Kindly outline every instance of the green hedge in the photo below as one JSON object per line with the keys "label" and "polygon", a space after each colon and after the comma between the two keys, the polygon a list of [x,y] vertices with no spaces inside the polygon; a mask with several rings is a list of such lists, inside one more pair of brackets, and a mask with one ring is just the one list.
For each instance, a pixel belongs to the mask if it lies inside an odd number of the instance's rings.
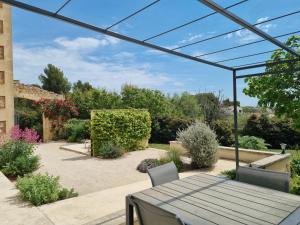
{"label": "green hedge", "polygon": [[109,142],[114,144],[115,146],[123,149],[129,151],[144,148],[147,146],[148,141],[150,137],[151,127],[151,120],[149,112],[145,110],[131,109],[114,109],[112,110],[98,110],[92,111],[91,117],[91,137],[93,154],[96,156],[101,156],[102,145]]}

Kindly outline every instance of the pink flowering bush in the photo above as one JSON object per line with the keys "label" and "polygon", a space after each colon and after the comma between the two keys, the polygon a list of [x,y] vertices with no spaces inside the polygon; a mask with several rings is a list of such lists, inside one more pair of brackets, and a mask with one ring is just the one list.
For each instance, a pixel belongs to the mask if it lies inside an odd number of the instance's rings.
{"label": "pink flowering bush", "polygon": [[36,130],[28,128],[26,128],[23,130],[18,126],[20,125],[17,125],[13,127],[11,131],[11,136],[10,136],[12,140],[23,140],[28,143],[37,143],[41,142],[40,136],[38,134]]}

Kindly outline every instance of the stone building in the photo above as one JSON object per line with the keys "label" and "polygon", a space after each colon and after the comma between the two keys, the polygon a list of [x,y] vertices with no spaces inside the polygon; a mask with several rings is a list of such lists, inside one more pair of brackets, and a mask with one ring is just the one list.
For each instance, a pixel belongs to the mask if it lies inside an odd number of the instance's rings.
{"label": "stone building", "polygon": [[13,70],[12,49],[11,10],[10,6],[0,3],[0,136],[7,134],[14,125],[14,98],[13,75]]}

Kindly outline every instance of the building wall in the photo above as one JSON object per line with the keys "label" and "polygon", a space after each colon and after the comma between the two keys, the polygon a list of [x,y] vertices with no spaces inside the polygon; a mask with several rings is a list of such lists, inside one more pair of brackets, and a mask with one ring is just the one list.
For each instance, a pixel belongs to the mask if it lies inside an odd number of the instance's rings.
{"label": "building wall", "polygon": [[0,134],[1,136],[9,133],[10,129],[14,126],[14,99],[13,76],[13,70],[12,47],[12,38],[11,15],[11,10],[10,6],[0,3]]}

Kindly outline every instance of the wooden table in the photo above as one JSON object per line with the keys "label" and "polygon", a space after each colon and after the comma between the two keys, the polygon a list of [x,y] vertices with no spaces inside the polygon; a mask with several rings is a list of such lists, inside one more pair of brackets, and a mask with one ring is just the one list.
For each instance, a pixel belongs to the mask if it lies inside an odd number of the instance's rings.
{"label": "wooden table", "polygon": [[[131,195],[175,214],[179,216],[185,223],[193,225],[296,225],[300,224],[300,196],[293,195],[269,189],[243,183],[201,173],[200,174],[171,182],[166,184],[142,191]],[[133,225],[133,207],[130,203],[130,196],[127,196],[126,201],[126,225]]]}

